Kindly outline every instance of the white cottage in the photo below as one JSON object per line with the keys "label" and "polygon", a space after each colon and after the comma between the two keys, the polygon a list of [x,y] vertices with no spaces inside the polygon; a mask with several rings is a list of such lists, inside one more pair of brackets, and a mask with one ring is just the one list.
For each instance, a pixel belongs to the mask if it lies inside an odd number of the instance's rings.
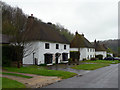
{"label": "white cottage", "polygon": [[[45,64],[52,65],[54,63],[66,63],[68,62],[70,46],[69,42],[67,41],[65,37],[59,34],[58,31],[54,30],[54,28],[51,23],[45,24],[47,23],[39,22],[36,20],[35,21],[33,16],[29,16],[28,19],[28,28],[32,31],[30,32],[29,30],[28,39],[31,44],[32,42],[31,48],[27,51],[26,55],[27,54],[31,51],[33,52],[29,54],[31,55],[29,55],[23,58],[23,64],[38,64],[36,65]],[[27,49],[29,45],[27,47],[27,44],[25,45],[26,49]]]}
{"label": "white cottage", "polygon": [[77,31],[75,36],[71,42],[70,47],[70,51],[79,51],[80,53],[80,60],[87,59],[95,58],[95,49],[93,45],[85,38],[83,34],[81,35],[80,33],[79,35]]}
{"label": "white cottage", "polygon": [[100,44],[98,40],[97,42],[95,39],[94,43],[95,51],[95,55],[103,55],[103,59],[107,56],[107,52],[103,45]]}

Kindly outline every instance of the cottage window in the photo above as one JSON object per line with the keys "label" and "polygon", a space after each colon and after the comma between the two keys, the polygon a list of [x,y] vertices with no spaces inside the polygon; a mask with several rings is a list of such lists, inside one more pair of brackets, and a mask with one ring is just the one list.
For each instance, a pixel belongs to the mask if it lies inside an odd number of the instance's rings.
{"label": "cottage window", "polygon": [[49,43],[45,43],[45,49],[49,49]]}
{"label": "cottage window", "polygon": [[66,45],[64,45],[64,49],[66,49]]}
{"label": "cottage window", "polygon": [[56,49],[59,49],[59,44],[56,44]]}
{"label": "cottage window", "polygon": [[88,51],[89,53],[89,49],[88,47]]}

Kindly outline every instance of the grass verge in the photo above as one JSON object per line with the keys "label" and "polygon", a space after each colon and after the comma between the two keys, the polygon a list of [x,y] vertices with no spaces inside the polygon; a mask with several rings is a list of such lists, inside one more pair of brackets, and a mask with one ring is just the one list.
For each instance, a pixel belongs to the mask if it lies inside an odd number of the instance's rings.
{"label": "grass verge", "polygon": [[112,61],[106,60],[98,60],[94,61],[90,60],[85,60],[87,61],[81,61],[81,62],[94,63],[98,63],[111,64],[116,64],[120,62],[117,60]]}
{"label": "grass verge", "polygon": [[5,70],[14,72],[25,73],[33,74],[45,76],[55,76],[59,77],[63,79],[66,79],[74,76],[78,74],[70,72],[65,71],[55,70],[48,70],[47,68],[40,66],[29,66],[27,67],[16,68],[14,67],[4,67]]}
{"label": "grass verge", "polygon": [[32,78],[32,76],[20,75],[22,74],[10,73],[2,72],[2,74],[7,75],[16,76],[26,78]]}
{"label": "grass verge", "polygon": [[2,88],[25,88],[25,85],[17,81],[6,78],[2,77],[0,77],[1,80],[2,78]]}
{"label": "grass verge", "polygon": [[77,65],[73,67],[71,67],[72,69],[83,70],[94,70],[102,67],[109,66],[109,64],[80,64],[82,65]]}

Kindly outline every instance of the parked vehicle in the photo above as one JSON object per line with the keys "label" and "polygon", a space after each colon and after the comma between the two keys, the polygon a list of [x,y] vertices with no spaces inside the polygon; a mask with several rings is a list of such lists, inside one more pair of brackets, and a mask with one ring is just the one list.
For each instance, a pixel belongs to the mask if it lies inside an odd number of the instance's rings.
{"label": "parked vehicle", "polygon": [[120,60],[120,57],[114,57],[114,60]]}
{"label": "parked vehicle", "polygon": [[104,60],[120,60],[120,58],[118,57],[108,57],[104,58]]}
{"label": "parked vehicle", "polygon": [[114,60],[114,57],[107,57],[105,58],[103,59],[105,60]]}

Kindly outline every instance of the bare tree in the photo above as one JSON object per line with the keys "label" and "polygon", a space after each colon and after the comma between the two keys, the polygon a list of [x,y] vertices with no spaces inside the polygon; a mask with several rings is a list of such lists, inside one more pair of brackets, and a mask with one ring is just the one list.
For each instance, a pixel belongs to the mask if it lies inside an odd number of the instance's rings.
{"label": "bare tree", "polygon": [[[32,48],[32,44],[34,44],[30,41],[28,41],[28,34],[31,29],[33,23],[33,19],[34,19],[32,16],[28,18],[28,16],[23,13],[21,9],[17,7],[15,8],[13,8],[9,6],[4,3],[3,4],[3,12],[2,10],[3,18],[3,30],[7,30],[5,32],[6,34],[11,36],[11,42],[13,46],[14,44],[14,47],[17,59],[16,62],[17,60],[17,67],[20,68],[20,63],[22,62],[22,58],[27,56],[31,54],[33,52],[34,52],[35,49]],[[32,37],[31,35],[30,37]]]}

